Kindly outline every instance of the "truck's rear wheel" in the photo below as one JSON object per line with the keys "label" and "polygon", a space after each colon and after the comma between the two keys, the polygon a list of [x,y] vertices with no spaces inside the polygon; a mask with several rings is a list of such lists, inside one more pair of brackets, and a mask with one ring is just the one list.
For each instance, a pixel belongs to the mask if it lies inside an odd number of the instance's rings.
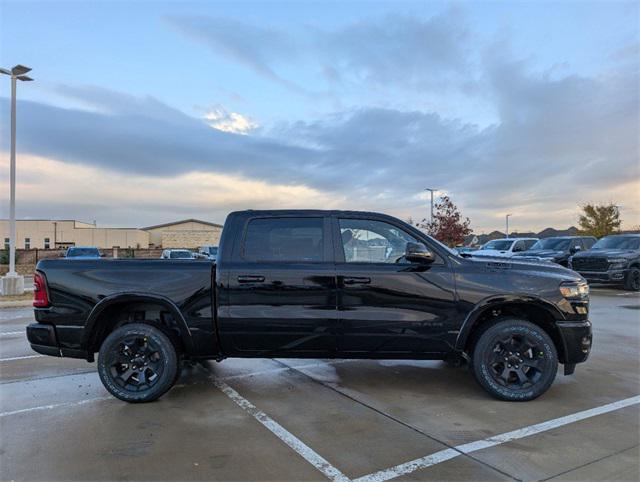
{"label": "truck's rear wheel", "polygon": [[98,359],[98,372],[104,386],[111,394],[120,399],[131,403],[147,402],[155,400],[168,391],[176,380],[178,371],[178,358],[175,347],[166,335],[156,327],[147,324],[136,323],[124,325],[112,332],[105,340],[100,349]]}
{"label": "truck's rear wheel", "polygon": [[558,363],[557,351],[551,338],[543,329],[528,321],[514,318],[498,320],[486,329],[480,336],[475,345],[473,353],[473,370],[475,378],[486,391],[496,398],[509,401],[525,401],[534,399],[546,392],[553,382],[557,373]]}

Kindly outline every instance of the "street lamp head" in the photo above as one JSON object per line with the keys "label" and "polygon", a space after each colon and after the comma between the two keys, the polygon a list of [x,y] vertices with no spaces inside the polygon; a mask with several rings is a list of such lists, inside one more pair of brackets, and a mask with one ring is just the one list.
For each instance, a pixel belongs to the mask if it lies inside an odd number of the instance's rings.
{"label": "street lamp head", "polygon": [[17,76],[19,76],[27,73],[32,70],[31,69],[31,68],[18,64],[11,69],[11,74]]}
{"label": "street lamp head", "polygon": [[0,73],[7,75],[11,75],[11,71],[8,70],[3,68],[0,68]]}
{"label": "street lamp head", "polygon": [[26,75],[22,75],[15,77],[19,80],[24,81],[33,81],[34,79]]}

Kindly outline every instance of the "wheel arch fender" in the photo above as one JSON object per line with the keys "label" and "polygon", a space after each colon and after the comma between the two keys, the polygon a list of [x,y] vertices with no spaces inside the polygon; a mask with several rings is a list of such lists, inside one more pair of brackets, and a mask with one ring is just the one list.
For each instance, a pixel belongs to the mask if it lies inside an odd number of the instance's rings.
{"label": "wheel arch fender", "polygon": [[456,350],[463,351],[466,346],[470,336],[477,324],[481,322],[483,316],[488,312],[498,309],[526,305],[542,310],[555,320],[562,320],[566,318],[561,311],[553,304],[545,300],[535,296],[529,295],[496,295],[484,299],[477,303],[464,320],[458,333],[455,345]]}
{"label": "wheel arch fender", "polygon": [[134,303],[142,303],[159,305],[165,308],[171,315],[180,333],[181,340],[187,353],[193,353],[193,342],[191,332],[185,319],[182,313],[176,304],[171,300],[165,296],[156,294],[141,292],[131,292],[127,293],[118,293],[105,297],[96,304],[88,316],[81,342],[83,349],[92,354],[91,346],[96,342],[96,338],[100,331],[100,325],[101,317],[107,309],[113,308],[119,305],[124,305]]}

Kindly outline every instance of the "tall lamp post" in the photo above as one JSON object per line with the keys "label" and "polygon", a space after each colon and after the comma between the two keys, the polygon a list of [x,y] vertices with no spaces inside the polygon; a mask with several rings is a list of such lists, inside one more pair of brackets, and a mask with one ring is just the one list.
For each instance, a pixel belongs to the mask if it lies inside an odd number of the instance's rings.
{"label": "tall lamp post", "polygon": [[509,217],[513,215],[511,214],[506,214],[506,237],[509,238]]}
{"label": "tall lamp post", "polygon": [[16,273],[15,266],[16,231],[15,210],[16,167],[16,93],[17,81],[32,81],[33,79],[25,74],[31,70],[30,68],[22,65],[16,65],[10,70],[0,68],[0,73],[10,76],[11,80],[11,142],[10,165],[10,242],[9,265],[9,272],[3,279],[3,294],[8,295],[22,294],[24,291],[24,278]]}
{"label": "tall lamp post", "polygon": [[438,191],[437,190],[437,189],[426,188],[425,191],[429,191],[430,193],[430,222],[433,222],[434,212],[434,192]]}

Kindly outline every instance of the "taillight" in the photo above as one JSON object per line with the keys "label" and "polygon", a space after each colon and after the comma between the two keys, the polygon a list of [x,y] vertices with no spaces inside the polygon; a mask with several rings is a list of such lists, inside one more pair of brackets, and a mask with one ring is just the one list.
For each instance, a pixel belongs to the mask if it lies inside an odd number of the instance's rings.
{"label": "taillight", "polygon": [[33,306],[38,308],[45,307],[49,306],[49,302],[46,283],[46,279],[42,273],[36,271],[34,275],[34,295]]}

